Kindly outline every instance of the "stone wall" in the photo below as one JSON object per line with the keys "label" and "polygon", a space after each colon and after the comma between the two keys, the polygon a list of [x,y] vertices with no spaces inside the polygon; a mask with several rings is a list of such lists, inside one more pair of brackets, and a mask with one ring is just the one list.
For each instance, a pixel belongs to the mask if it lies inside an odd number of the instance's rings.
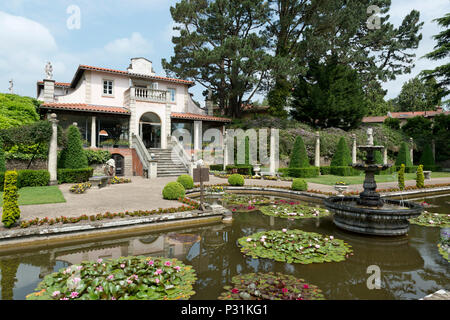
{"label": "stone wall", "polygon": [[[29,160],[7,160],[6,163],[6,169],[9,170],[22,170],[27,169],[29,162]],[[47,160],[37,159],[33,160],[33,161],[28,169],[33,170],[39,170],[43,169],[47,170],[48,168]]]}

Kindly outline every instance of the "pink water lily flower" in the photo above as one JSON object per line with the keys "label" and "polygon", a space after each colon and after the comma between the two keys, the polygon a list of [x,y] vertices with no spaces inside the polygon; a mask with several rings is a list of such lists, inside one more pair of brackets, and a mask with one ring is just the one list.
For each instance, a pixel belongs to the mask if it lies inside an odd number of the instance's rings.
{"label": "pink water lily flower", "polygon": [[103,259],[99,258],[97,261],[97,263],[102,263]]}
{"label": "pink water lily flower", "polygon": [[160,280],[157,278],[155,278],[156,285],[157,284],[159,284]]}
{"label": "pink water lily flower", "polygon": [[125,268],[125,264],[120,264],[120,266],[121,268]]}
{"label": "pink water lily flower", "polygon": [[304,289],[308,289],[310,287],[306,284],[304,285],[303,286]]}
{"label": "pink water lily flower", "polygon": [[283,227],[282,232],[286,233],[284,232],[287,232],[287,230],[288,229],[284,228]]}
{"label": "pink water lily flower", "polygon": [[75,291],[71,293],[70,296],[71,298],[75,298],[78,297],[79,293]]}
{"label": "pink water lily flower", "polygon": [[230,291],[234,294],[239,293],[239,290],[236,288],[234,288]]}
{"label": "pink water lily flower", "polygon": [[170,266],[173,264],[169,261],[167,261],[163,264],[166,266]]}
{"label": "pink water lily flower", "polygon": [[175,266],[174,268],[178,273],[181,269],[181,267],[179,266]]}
{"label": "pink water lily flower", "polygon": [[159,275],[163,273],[163,270],[161,269],[157,269],[154,274],[157,275]]}
{"label": "pink water lily flower", "polygon": [[154,261],[152,260],[151,259],[148,263],[148,265],[153,266],[154,265]]}
{"label": "pink water lily flower", "polygon": [[110,275],[106,278],[109,280],[112,280],[114,277],[114,275]]}
{"label": "pink water lily flower", "polygon": [[288,291],[288,289],[286,288],[282,288],[282,292],[285,293],[289,292]]}
{"label": "pink water lily flower", "polygon": [[53,297],[55,297],[59,295],[60,295],[60,291],[54,291],[52,294]]}

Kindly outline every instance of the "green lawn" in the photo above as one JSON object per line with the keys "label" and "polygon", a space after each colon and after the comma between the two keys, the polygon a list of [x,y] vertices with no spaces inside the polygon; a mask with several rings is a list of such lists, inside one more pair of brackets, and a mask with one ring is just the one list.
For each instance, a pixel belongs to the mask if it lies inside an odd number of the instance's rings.
{"label": "green lawn", "polygon": [[[334,185],[338,181],[343,181],[349,185],[354,184],[362,184],[364,180],[364,175],[356,176],[352,176],[342,177],[331,175],[324,175],[314,178],[306,178],[305,180],[308,182],[329,185]],[[389,175],[376,175],[375,178],[377,183],[386,182],[397,182],[397,173]],[[450,172],[431,172],[431,178],[450,177]],[[417,174],[413,173],[405,173],[405,180],[415,180]]]}
{"label": "green lawn", "polygon": [[[57,203],[66,202],[66,201],[62,193],[57,186],[46,186],[44,187],[24,187],[19,190],[19,205],[47,204],[52,203]],[[0,198],[0,207],[4,206],[3,205],[3,192],[0,192],[1,197]]]}

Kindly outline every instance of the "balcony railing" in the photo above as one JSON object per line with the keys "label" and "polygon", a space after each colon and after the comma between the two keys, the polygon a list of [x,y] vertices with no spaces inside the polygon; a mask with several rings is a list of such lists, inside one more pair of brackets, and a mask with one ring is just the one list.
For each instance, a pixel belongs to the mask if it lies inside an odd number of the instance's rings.
{"label": "balcony railing", "polygon": [[160,102],[167,102],[168,100],[168,91],[162,90],[151,89],[135,87],[130,87],[129,89],[125,91],[125,100],[132,99],[139,101]]}

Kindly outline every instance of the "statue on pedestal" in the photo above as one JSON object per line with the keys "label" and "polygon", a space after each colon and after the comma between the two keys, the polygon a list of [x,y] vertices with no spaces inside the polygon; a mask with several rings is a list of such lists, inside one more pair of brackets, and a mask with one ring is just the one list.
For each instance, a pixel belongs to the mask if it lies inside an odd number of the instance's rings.
{"label": "statue on pedestal", "polygon": [[53,77],[53,68],[51,62],[48,62],[46,66],[45,67],[46,79],[51,80]]}
{"label": "statue on pedestal", "polygon": [[113,177],[115,174],[115,160],[111,158],[106,163],[104,169],[105,175],[109,177]]}

